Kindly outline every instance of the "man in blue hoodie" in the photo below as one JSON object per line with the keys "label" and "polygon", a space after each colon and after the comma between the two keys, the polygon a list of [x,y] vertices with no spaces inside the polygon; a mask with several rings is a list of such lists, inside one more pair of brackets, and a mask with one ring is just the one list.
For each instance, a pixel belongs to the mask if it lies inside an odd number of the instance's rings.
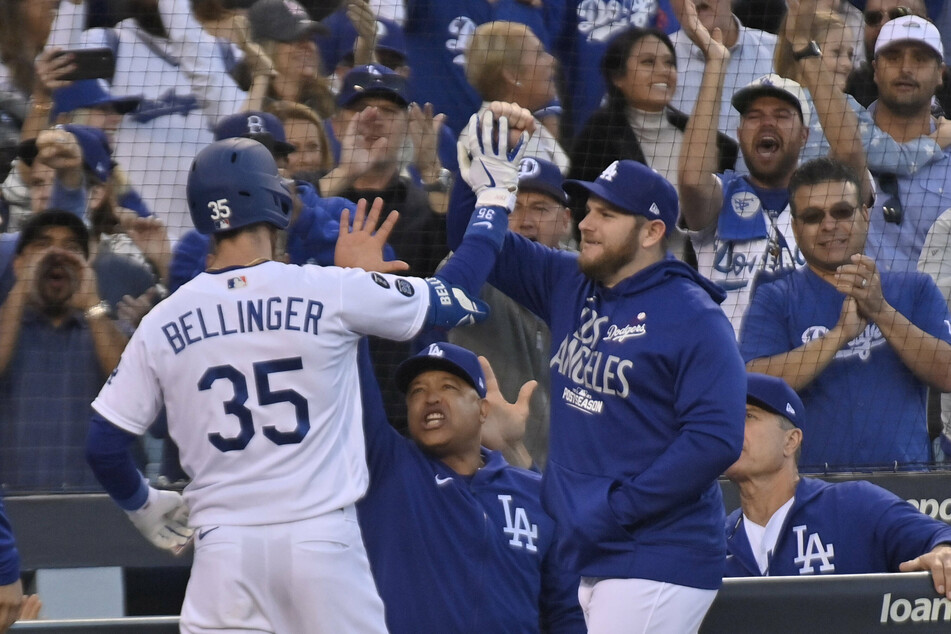
{"label": "man in blue hoodie", "polygon": [[725,474],[740,487],[741,506],[727,518],[727,577],[931,571],[935,590],[951,599],[951,527],[924,514],[894,494],[863,480],[834,483],[799,476],[797,464],[803,439],[804,405],[794,390],[780,378],[751,372],[748,376],[748,389],[744,447],[740,458]]}
{"label": "man in blue hoodie", "polygon": [[[580,254],[551,249],[509,232],[488,281],[547,321],[552,333],[550,451],[542,486],[543,503],[558,525],[557,557],[562,566],[582,576],[579,594],[589,632],[628,631],[696,632],[720,585],[725,557],[722,502],[716,479],[740,454],[746,378],[729,322],[718,305],[725,293],[668,252],[667,245],[678,215],[677,195],[672,185],[652,169],[633,161],[615,161],[593,182],[567,181],[568,193],[587,195],[587,215],[580,225]],[[456,248],[469,219],[460,206],[453,206],[449,219],[450,247]],[[494,173],[487,183],[474,168],[467,175],[477,194],[504,179]]]}

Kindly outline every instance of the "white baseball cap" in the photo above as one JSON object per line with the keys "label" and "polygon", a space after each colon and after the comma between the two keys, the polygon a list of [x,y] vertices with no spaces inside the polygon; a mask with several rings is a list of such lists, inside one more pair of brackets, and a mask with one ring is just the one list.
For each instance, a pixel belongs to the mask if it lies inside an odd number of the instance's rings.
{"label": "white baseball cap", "polygon": [[731,102],[733,107],[743,116],[753,101],[760,96],[774,96],[786,101],[797,107],[801,115],[803,124],[808,127],[811,119],[811,108],[806,98],[805,93],[799,83],[774,73],[759,77],[733,95]]}
{"label": "white baseball cap", "polygon": [[907,15],[887,22],[882,28],[876,42],[874,52],[876,56],[884,49],[893,44],[910,41],[923,43],[934,51],[940,59],[944,60],[944,52],[940,34],[936,26],[924,18],[914,15]]}

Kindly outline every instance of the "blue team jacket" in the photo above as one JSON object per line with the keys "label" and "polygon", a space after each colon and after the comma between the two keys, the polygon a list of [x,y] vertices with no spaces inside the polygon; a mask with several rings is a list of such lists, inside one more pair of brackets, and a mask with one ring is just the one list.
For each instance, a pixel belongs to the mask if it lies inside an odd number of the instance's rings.
{"label": "blue team jacket", "polygon": [[581,634],[586,631],[577,596],[579,578],[556,567],[553,560],[553,523],[540,504],[540,475],[508,465],[499,453],[482,448],[485,465],[470,478],[460,476],[440,461],[424,454],[412,441],[397,434],[385,418],[379,391],[366,355],[361,350],[360,371],[370,483],[366,496],[357,504],[359,521],[374,578],[386,609],[386,623],[391,634],[504,632]]}
{"label": "blue team jacket", "polygon": [[951,527],[920,512],[907,502],[890,492],[866,481],[833,483],[803,477],[797,486],[795,500],[788,513],[768,563],[766,575],[762,575],[753,555],[744,529],[741,508],[732,512],[725,523],[728,548],[726,577],[756,576],[792,576],[810,574],[852,574],[898,572],[899,565],[929,551],[940,543],[951,543]]}
{"label": "blue team jacket", "polygon": [[[545,320],[552,331],[550,455],[543,480],[543,502],[559,528],[558,557],[562,565],[585,576],[650,579],[699,588],[720,587],[726,550],[721,528],[724,516],[717,477],[738,458],[742,445],[745,414],[746,375],[732,329],[719,305],[724,291],[672,256],[643,270],[609,290],[580,273],[575,255],[542,246],[509,232],[488,281]],[[460,238],[468,221],[465,203],[451,207],[448,234],[453,242]]]}

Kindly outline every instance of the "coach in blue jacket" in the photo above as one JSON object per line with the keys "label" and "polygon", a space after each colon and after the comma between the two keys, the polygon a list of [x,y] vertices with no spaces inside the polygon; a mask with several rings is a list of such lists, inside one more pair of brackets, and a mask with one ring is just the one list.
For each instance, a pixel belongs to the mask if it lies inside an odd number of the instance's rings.
{"label": "coach in blue jacket", "polygon": [[[506,407],[492,375],[488,384],[478,358],[469,350],[447,343],[434,343],[396,368],[396,383],[406,394],[410,438],[401,437],[390,425],[383,412],[378,387],[366,363],[361,364],[365,432],[370,483],[366,497],[358,503],[358,515],[372,571],[386,610],[386,623],[390,634],[499,632],[580,634],[586,631],[576,592],[578,578],[554,566],[554,524],[541,507],[539,474],[509,465],[500,453],[481,446],[487,419],[517,415],[491,410]],[[530,393],[524,388],[519,400],[523,433]],[[518,453],[520,440],[504,446]],[[524,462],[530,462],[526,449],[520,447]]]}
{"label": "coach in blue jacket", "polygon": [[800,398],[782,379],[761,374],[749,373],[745,441],[740,459],[725,474],[740,487],[741,507],[727,517],[727,576],[767,576],[872,573],[931,570],[936,591],[951,599],[951,527],[924,514],[894,494],[865,481],[834,483],[799,476],[797,463],[803,436],[800,427],[806,415]]}

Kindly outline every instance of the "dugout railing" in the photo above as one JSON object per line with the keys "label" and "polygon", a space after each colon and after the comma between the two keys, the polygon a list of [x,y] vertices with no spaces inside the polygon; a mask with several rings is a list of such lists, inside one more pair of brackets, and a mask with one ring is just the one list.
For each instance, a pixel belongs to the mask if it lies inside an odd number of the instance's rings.
{"label": "dugout railing", "polygon": [[[104,494],[59,494],[7,497],[4,502],[15,531],[28,586],[45,572],[82,573],[92,570],[112,571],[117,580],[108,590],[98,582],[58,585],[61,592],[76,593],[72,605],[88,605],[90,594],[122,594],[108,598],[119,610],[91,616],[119,617],[130,615],[141,618],[72,619],[19,624],[16,631],[71,632],[156,632],[177,631],[175,615],[180,605],[191,561],[191,551],[177,557],[152,547],[135,529],[122,511]],[[701,632],[862,632],[891,630],[951,632],[951,604],[936,595],[927,573],[770,579],[762,580],[728,580]],[[830,480],[864,478],[896,493],[933,517],[951,524],[951,471],[924,473],[883,473],[824,476]],[[69,597],[42,595],[42,599],[49,605],[60,604],[60,613],[47,616],[68,618]],[[726,509],[738,507],[737,489],[727,481],[721,481]]]}

